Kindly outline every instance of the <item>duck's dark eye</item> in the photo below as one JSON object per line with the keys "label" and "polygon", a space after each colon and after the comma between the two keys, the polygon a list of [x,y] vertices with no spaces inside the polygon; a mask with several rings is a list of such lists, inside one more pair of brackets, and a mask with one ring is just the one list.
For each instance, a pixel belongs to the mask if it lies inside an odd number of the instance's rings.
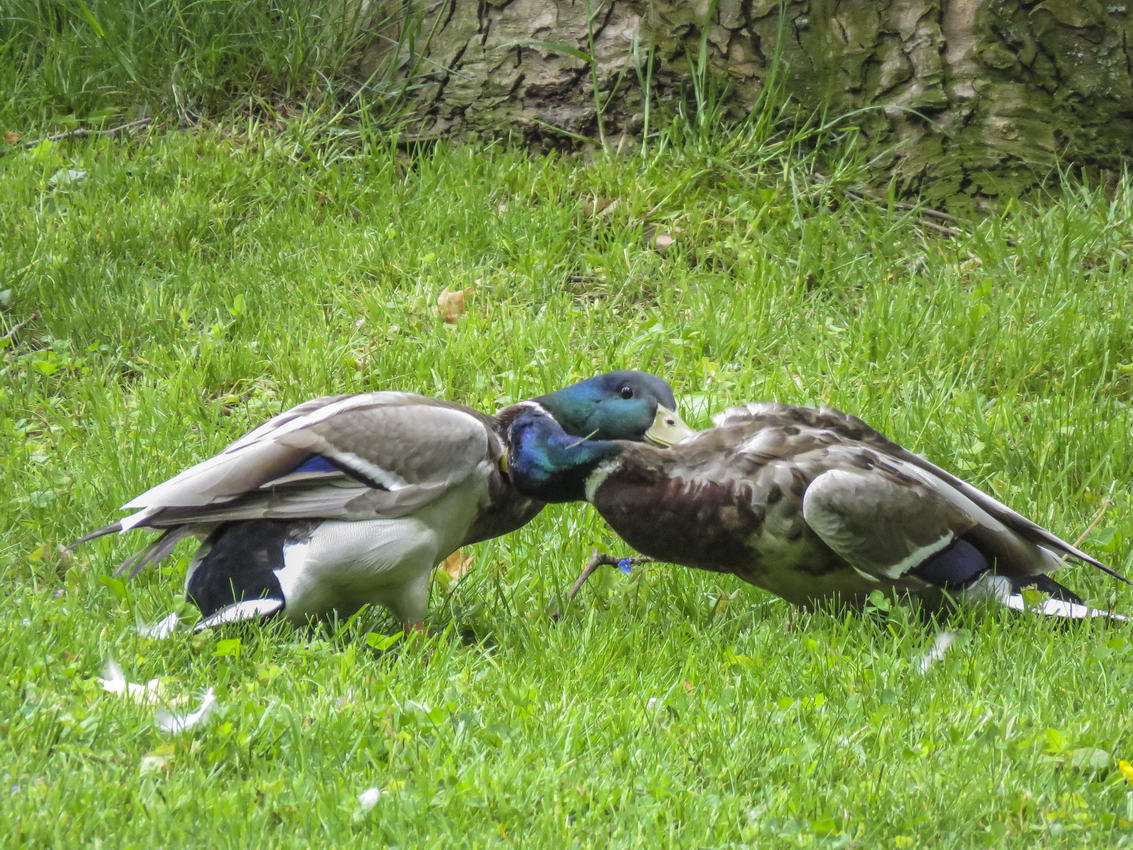
{"label": "duck's dark eye", "polygon": [[622,385],[618,390],[620,396],[624,399],[629,399],[634,396],[634,392],[632,388],[627,385]]}

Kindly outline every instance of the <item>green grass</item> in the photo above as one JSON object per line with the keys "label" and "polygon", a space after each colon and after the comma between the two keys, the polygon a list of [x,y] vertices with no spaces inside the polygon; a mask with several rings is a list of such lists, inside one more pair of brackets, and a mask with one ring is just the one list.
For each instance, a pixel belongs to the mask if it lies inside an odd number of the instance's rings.
{"label": "green grass", "polygon": [[[387,22],[365,4],[334,0],[6,0],[0,12],[0,122],[53,126],[110,122],[146,115],[188,123],[236,110],[293,111],[297,101],[312,104],[366,102],[368,107],[396,101],[402,90],[385,76],[386,64],[378,61],[376,72],[363,79],[358,59]],[[407,34],[413,31],[412,19],[401,27]],[[413,68],[400,69],[412,78]]]}
{"label": "green grass", "polygon": [[[0,157],[0,337],[26,321],[0,344],[0,486],[7,497],[0,551],[0,662],[11,684],[0,691],[0,815],[10,842],[42,846],[307,846],[920,847],[1133,847],[1133,797],[1116,760],[1133,760],[1129,705],[1133,645],[1128,630],[970,612],[951,626],[962,638],[925,676],[917,669],[935,631],[905,617],[802,615],[735,579],[664,566],[598,576],[555,623],[547,616],[594,546],[626,552],[586,506],[552,507],[516,535],[476,547],[474,571],[452,591],[434,590],[427,638],[376,652],[366,636],[395,631],[387,615],[371,611],[338,632],[284,627],[149,642],[132,631],[176,606],[188,552],[122,588],[103,579],[138,540],[100,540],[59,564],[54,547],[117,515],[115,507],[292,403],[323,393],[391,388],[437,394],[487,410],[613,367],[639,367],[670,377],[693,424],[707,425],[709,411],[750,399],[836,404],[1071,539],[1110,501],[1085,547],[1130,573],[1133,327],[1130,280],[1132,185],[1108,194],[1085,188],[968,224],[972,234],[949,240],[921,231],[914,216],[860,203],[811,178],[812,159],[766,138],[727,136],[717,146],[659,145],[639,157],[536,158],[501,146],[406,152],[370,133],[337,144],[304,122],[268,130],[252,123],[181,133],[44,145]],[[215,688],[220,704],[210,723],[173,738],[154,727],[154,710],[102,692],[95,680],[109,656],[136,682],[160,676],[172,696]],[[1133,612],[1133,593],[1099,573],[1073,567],[1063,579],[1095,602]],[[467,313],[452,327],[433,314],[439,291],[474,286]],[[384,793],[369,813],[355,799],[369,786]]]}

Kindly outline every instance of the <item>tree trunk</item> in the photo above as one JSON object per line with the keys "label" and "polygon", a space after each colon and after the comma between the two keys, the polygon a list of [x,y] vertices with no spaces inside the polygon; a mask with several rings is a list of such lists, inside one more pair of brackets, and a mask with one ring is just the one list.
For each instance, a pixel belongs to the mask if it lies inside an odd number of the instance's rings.
{"label": "tree trunk", "polygon": [[701,58],[717,79],[727,81],[727,104],[734,115],[749,110],[773,73],[796,108],[807,114],[824,107],[831,116],[870,107],[852,119],[875,141],[893,150],[884,174],[932,200],[1014,194],[1041,179],[1057,161],[1106,171],[1118,169],[1133,150],[1133,28],[1128,3],[1087,0],[897,0],[863,3],[834,0],[700,0],[442,0],[438,2],[370,0],[387,23],[361,64],[364,72],[391,67],[407,87],[416,133],[425,137],[516,132],[541,141],[641,135],[648,113],[689,94]]}

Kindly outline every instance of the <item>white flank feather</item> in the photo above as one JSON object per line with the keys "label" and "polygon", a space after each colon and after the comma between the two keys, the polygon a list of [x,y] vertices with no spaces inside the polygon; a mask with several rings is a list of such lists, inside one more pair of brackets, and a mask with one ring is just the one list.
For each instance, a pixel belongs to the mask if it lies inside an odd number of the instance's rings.
{"label": "white flank feather", "polygon": [[178,630],[180,623],[180,618],[177,612],[172,612],[154,624],[138,626],[135,630],[140,636],[156,640],[167,639]]}
{"label": "white flank feather", "polygon": [[1099,617],[1120,621],[1128,621],[1127,616],[1089,607],[1083,604],[1050,598],[1034,605],[1028,605],[1021,594],[1013,594],[1003,601],[1007,607],[1013,610],[1030,612],[1045,616],[1049,616],[1072,619],[1087,619]]}
{"label": "white flank feather", "polygon": [[194,712],[183,714],[175,714],[161,709],[156,713],[155,722],[160,730],[167,733],[178,734],[194,727],[205,721],[215,708],[217,701],[214,690],[210,687],[206,691],[198,708]]}
{"label": "white flank feather", "polygon": [[160,701],[160,680],[155,678],[144,684],[128,682],[123,672],[114,660],[107,659],[103,677],[98,680],[104,690],[121,696],[129,700],[145,704]]}
{"label": "white flank feather", "polygon": [[224,607],[199,622],[192,629],[196,632],[222,625],[265,617],[283,608],[284,604],[280,599],[260,598],[258,599],[241,601]]}

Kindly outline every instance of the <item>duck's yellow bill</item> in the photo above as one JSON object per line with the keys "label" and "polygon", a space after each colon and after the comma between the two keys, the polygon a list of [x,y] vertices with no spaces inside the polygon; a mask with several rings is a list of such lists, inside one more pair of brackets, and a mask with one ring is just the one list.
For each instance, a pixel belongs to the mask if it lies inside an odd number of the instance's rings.
{"label": "duck's yellow bill", "polygon": [[670,410],[658,404],[657,412],[653,424],[645,433],[644,438],[647,443],[666,448],[678,444],[683,440],[698,433],[686,424],[675,411]]}

